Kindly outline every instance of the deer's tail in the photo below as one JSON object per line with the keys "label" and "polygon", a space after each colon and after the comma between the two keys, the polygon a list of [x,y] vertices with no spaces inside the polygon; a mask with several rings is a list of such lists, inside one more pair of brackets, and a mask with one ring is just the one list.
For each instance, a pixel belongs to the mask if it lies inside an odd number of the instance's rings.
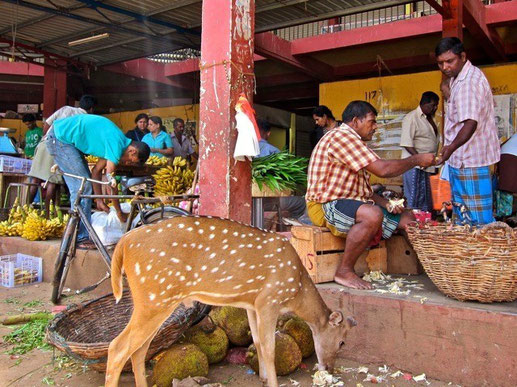
{"label": "deer's tail", "polygon": [[122,297],[123,287],[123,277],[122,273],[123,269],[124,245],[123,238],[117,245],[115,249],[112,257],[111,268],[111,282],[113,293],[117,303],[119,302]]}

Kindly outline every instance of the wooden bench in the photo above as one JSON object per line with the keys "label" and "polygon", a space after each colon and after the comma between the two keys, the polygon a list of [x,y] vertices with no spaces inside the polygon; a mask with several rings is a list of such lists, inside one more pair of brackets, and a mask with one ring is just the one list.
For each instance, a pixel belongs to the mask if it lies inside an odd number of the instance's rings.
{"label": "wooden bench", "polygon": [[[343,255],[346,239],[332,235],[326,227],[306,226],[292,226],[291,231],[291,242],[298,254],[312,279],[315,283],[329,282],[333,281],[335,272]],[[381,241],[379,246],[365,251],[356,262],[355,269],[358,276],[370,271],[381,271],[388,274],[421,274],[421,267],[413,249],[402,236],[396,235],[386,241]]]}

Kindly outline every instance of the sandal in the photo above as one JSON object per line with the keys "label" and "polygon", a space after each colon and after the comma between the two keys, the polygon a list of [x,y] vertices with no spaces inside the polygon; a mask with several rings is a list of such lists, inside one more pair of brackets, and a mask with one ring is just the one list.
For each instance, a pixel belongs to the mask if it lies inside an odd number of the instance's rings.
{"label": "sandal", "polygon": [[92,250],[96,249],[96,247],[92,240],[84,240],[82,241],[77,243],[76,247],[77,249],[86,250]]}

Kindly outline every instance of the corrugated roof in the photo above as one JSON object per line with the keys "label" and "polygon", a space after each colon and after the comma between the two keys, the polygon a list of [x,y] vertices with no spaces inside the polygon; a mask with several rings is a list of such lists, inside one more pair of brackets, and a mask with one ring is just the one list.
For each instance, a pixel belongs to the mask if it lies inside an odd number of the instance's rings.
{"label": "corrugated roof", "polygon": [[[35,46],[36,48],[84,62],[100,65],[120,62],[131,59],[187,47],[199,49],[202,5],[202,0],[108,0],[104,1],[86,0],[55,0],[51,2],[32,0],[3,0],[0,4],[0,37]],[[364,0],[256,0],[256,31],[261,32],[330,18],[403,2],[399,0],[382,1]],[[71,47],[67,42],[109,32],[109,37],[104,39]]]}

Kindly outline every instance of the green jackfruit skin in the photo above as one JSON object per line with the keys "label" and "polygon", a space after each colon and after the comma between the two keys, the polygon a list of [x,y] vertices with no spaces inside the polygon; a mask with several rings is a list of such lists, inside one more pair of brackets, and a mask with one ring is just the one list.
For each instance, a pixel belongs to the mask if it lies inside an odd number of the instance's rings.
{"label": "green jackfruit skin", "polygon": [[312,355],[315,351],[313,338],[312,331],[306,322],[302,319],[296,316],[286,321],[283,327],[280,331],[289,335],[295,340],[302,353],[302,357],[306,358]]}
{"label": "green jackfruit skin", "polygon": [[174,344],[160,356],[153,369],[153,382],[158,387],[170,387],[174,379],[183,379],[188,377],[201,376],[208,376],[209,365],[207,357],[195,344]]}
{"label": "green jackfruit skin", "polygon": [[194,344],[207,356],[208,362],[210,364],[218,363],[226,357],[229,345],[229,341],[225,332],[219,327],[214,325],[213,327],[208,328],[204,326],[197,325],[190,328],[185,332],[183,341]]}
{"label": "green jackfruit skin", "polygon": [[[289,335],[279,332],[275,332],[275,366],[277,375],[284,376],[294,372],[301,363],[302,359],[302,355],[300,350],[294,339]],[[255,345],[253,344],[248,348],[247,361],[251,368],[258,374],[259,372],[259,363]]]}
{"label": "green jackfruit skin", "polygon": [[245,309],[228,306],[219,307],[213,308],[209,315],[214,323],[223,329],[231,343],[237,346],[246,346],[253,342],[246,311]]}

